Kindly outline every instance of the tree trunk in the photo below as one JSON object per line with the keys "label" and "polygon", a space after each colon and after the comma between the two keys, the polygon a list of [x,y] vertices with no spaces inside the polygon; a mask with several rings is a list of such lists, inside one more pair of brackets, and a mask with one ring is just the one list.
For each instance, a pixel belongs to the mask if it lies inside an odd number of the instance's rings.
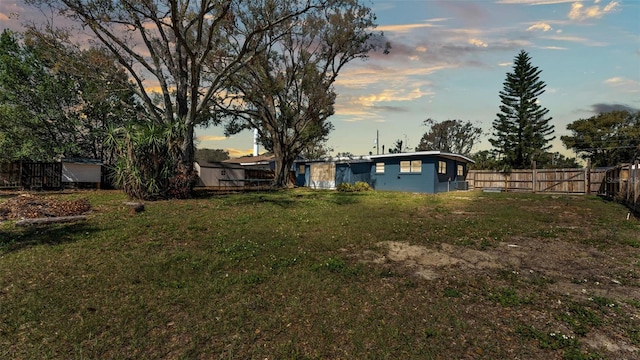
{"label": "tree trunk", "polygon": [[189,122],[184,126],[186,127],[183,142],[181,148],[182,156],[180,166],[180,170],[187,172],[193,171],[195,153],[194,146],[194,126]]}
{"label": "tree trunk", "polygon": [[285,150],[285,146],[279,142],[275,141],[273,144],[273,149],[276,163],[274,183],[274,187],[279,188],[285,188],[290,185],[289,178],[289,169],[291,168],[293,161],[292,156]]}

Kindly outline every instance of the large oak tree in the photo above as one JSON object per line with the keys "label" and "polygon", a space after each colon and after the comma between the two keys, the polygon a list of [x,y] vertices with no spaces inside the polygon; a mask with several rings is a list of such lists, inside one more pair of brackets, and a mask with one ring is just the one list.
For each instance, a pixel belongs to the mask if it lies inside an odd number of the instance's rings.
{"label": "large oak tree", "polygon": [[423,122],[424,125],[429,127],[429,131],[426,132],[421,139],[419,144],[416,148],[416,151],[423,151],[434,150],[464,155],[469,156],[473,148],[479,141],[483,133],[482,129],[473,125],[470,121],[454,120],[446,120],[441,122],[437,122],[432,119],[428,119]]}
{"label": "large oak tree", "polygon": [[[228,133],[235,133],[247,128],[258,128],[260,141],[266,149],[273,152],[276,160],[275,187],[287,186],[289,179],[288,174],[295,159],[312,144],[323,143],[334,126],[327,120],[334,112],[335,93],[333,85],[339,73],[346,64],[356,59],[365,59],[369,51],[381,48],[387,49],[383,43],[381,35],[374,33],[375,17],[371,10],[355,0],[332,0],[320,9],[313,9],[302,15],[282,22],[265,36],[266,49],[245,63],[244,67],[229,77],[229,97],[227,102],[221,103],[220,110],[230,119],[226,128]],[[249,16],[254,19],[261,17],[258,12]]]}
{"label": "large oak tree", "polygon": [[[149,125],[145,128],[163,127],[173,129],[171,142],[181,144],[165,155],[176,159],[177,167],[173,174],[160,173],[162,177],[191,176],[194,157],[194,133],[196,126],[213,122],[212,106],[222,97],[228,76],[239,71],[267,48],[269,39],[280,29],[279,25],[311,9],[322,8],[330,0],[205,0],[201,1],[173,0],[27,0],[33,4],[43,7],[50,7],[59,14],[75,21],[90,32],[92,38],[110,51],[127,71],[135,85],[138,95],[155,125]],[[155,183],[167,184],[166,180]]]}
{"label": "large oak tree", "polygon": [[576,120],[566,127],[572,135],[562,136],[561,140],[568,149],[572,149],[584,159],[590,159],[593,166],[614,166],[621,163],[630,162],[640,158],[640,111],[634,112],[617,110],[611,112],[598,114],[589,118]]}

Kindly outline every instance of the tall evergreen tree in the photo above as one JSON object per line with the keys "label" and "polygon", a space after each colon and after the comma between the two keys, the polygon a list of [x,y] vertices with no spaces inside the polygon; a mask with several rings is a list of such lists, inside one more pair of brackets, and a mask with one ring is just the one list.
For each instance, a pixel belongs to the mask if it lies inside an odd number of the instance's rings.
{"label": "tall evergreen tree", "polygon": [[499,94],[501,100],[500,111],[493,123],[493,138],[489,139],[490,143],[503,157],[502,162],[507,166],[513,168],[525,168],[531,165],[532,160],[536,160],[536,156],[544,153],[552,146],[548,143],[555,138],[552,134],[555,128],[550,123],[551,117],[545,118],[549,111],[538,103],[538,97],[544,93],[546,85],[540,78],[541,70],[531,64],[531,58],[523,49],[515,58],[513,72],[507,74],[503,89]]}

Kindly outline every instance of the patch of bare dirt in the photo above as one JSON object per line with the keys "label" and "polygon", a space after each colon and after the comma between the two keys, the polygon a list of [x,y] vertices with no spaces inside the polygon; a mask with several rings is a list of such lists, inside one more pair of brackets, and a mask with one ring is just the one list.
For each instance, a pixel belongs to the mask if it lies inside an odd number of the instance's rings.
{"label": "patch of bare dirt", "polygon": [[[494,270],[508,270],[516,276],[527,277],[542,277],[553,280],[547,286],[548,290],[559,295],[565,295],[580,301],[591,301],[597,297],[612,299],[620,303],[633,302],[640,298],[640,277],[627,260],[629,255],[624,253],[625,249],[607,249],[603,252],[592,246],[555,239],[549,240],[519,238],[507,243],[500,243],[495,247],[483,251],[444,243],[433,247],[414,245],[404,242],[378,242],[380,251],[368,251],[361,256],[366,261],[382,264],[392,264],[403,267],[416,276],[431,281],[462,271],[471,276],[485,274]],[[611,353],[640,355],[640,348],[626,342],[619,338],[611,338],[601,332],[594,332],[587,335],[584,340],[589,347],[596,349],[605,349]],[[626,306],[626,315],[640,320],[640,312],[637,308]]]}
{"label": "patch of bare dirt", "polygon": [[624,254],[616,254],[609,249],[606,253],[590,246],[557,240],[515,239],[511,243],[500,243],[495,247],[482,251],[470,248],[443,243],[433,248],[401,242],[378,242],[380,249],[384,249],[384,253],[370,252],[364,255],[365,261],[380,263],[393,262],[409,268],[418,276],[430,280],[445,274],[447,270],[454,268],[477,272],[492,269],[507,269],[518,273],[527,274],[533,273],[545,276],[556,280],[550,286],[554,291],[564,294],[588,298],[594,296],[603,296],[627,299],[640,299],[640,280],[635,272],[629,269],[620,259]]}
{"label": "patch of bare dirt", "polygon": [[496,269],[519,266],[521,261],[518,250],[507,250],[500,253],[472,249],[443,243],[436,248],[429,248],[417,245],[413,245],[403,242],[381,242],[377,244],[382,248],[387,250],[385,254],[369,253],[365,255],[368,260],[377,263],[393,262],[401,264],[414,270],[415,274],[428,280],[433,280],[449,268],[474,269],[478,270],[487,269]]}
{"label": "patch of bare dirt", "polygon": [[51,217],[57,217],[81,215],[91,211],[91,206],[87,199],[63,200],[52,197],[38,196],[27,194],[21,194],[6,201],[0,204],[0,221],[6,220]]}

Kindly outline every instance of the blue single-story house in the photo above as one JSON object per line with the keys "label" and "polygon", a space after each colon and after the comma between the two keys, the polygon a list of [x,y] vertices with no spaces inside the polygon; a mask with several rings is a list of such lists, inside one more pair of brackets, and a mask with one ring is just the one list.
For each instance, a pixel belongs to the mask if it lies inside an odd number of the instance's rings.
{"label": "blue single-story house", "polygon": [[358,181],[368,182],[375,190],[383,190],[430,193],[435,193],[467,189],[466,176],[468,172],[468,165],[474,161],[462,155],[433,151],[424,151],[420,152],[386,154],[358,157],[296,162],[296,185],[314,188],[333,189],[341,183],[354,183]]}

